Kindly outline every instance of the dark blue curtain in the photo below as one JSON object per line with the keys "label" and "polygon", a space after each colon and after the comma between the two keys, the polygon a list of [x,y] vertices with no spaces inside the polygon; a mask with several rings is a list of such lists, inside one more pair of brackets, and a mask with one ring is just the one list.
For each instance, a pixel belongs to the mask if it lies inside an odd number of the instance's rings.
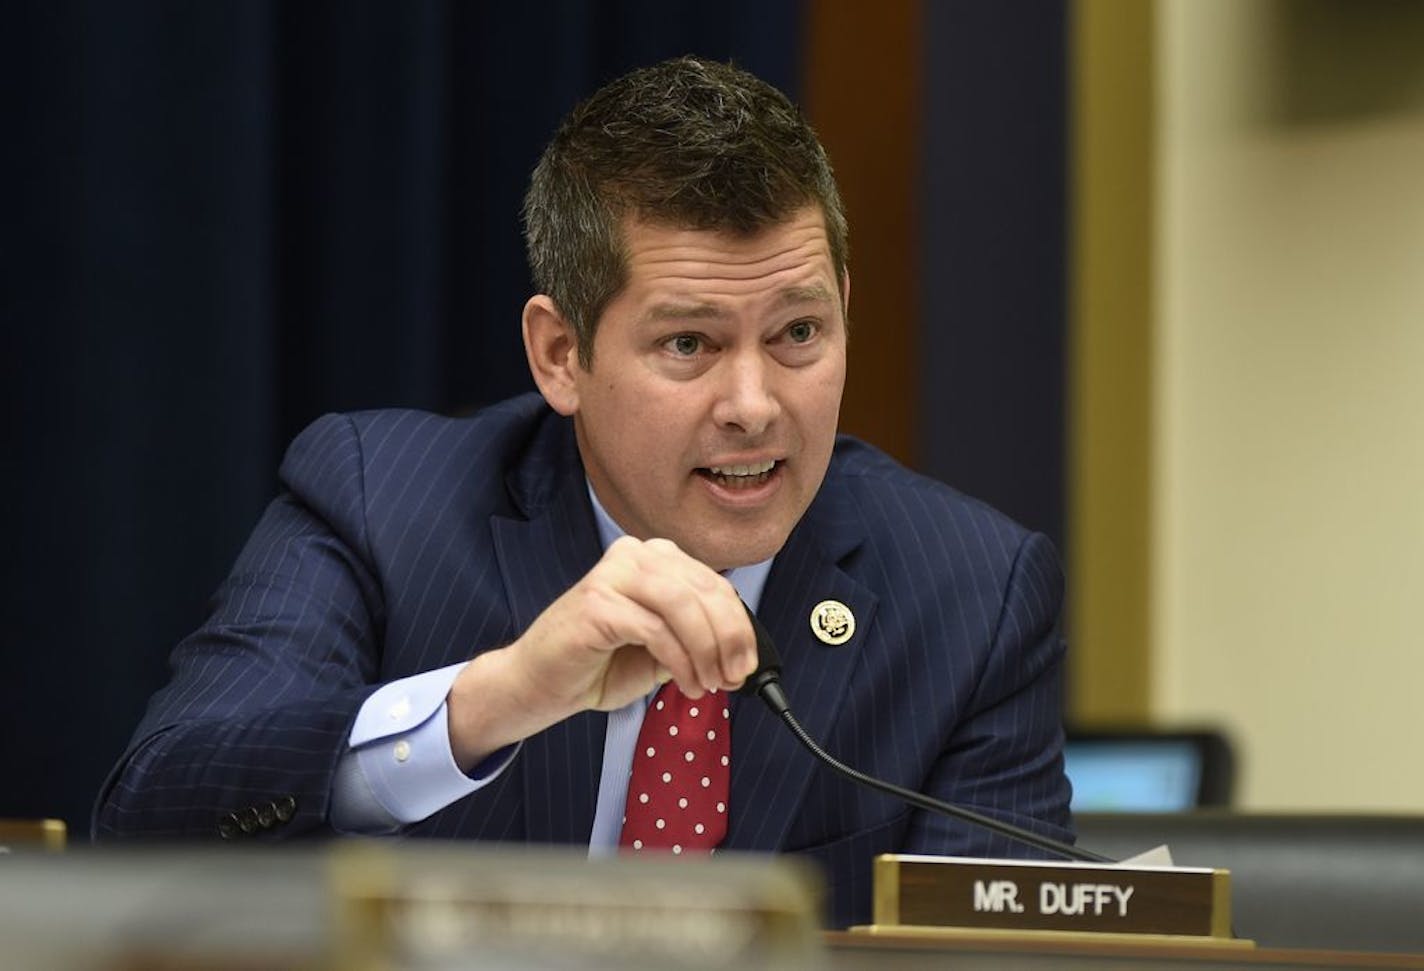
{"label": "dark blue curtain", "polygon": [[921,359],[919,391],[922,470],[988,502],[1064,546],[1064,488],[1066,281],[1067,0],[996,0],[992,2],[924,2],[924,114],[921,201]]}
{"label": "dark blue curtain", "polygon": [[797,97],[801,10],[797,0],[498,3],[420,2],[33,2],[7,10],[0,50],[5,62],[3,217],[6,388],[4,650],[0,673],[0,816],[58,816],[83,833],[94,792],[165,673],[166,652],[199,621],[204,604],[275,486],[274,467],[292,434],[323,411],[395,405],[463,412],[529,387],[518,335],[519,311],[529,292],[517,214],[528,173],[557,121],[577,99],[628,68],[684,52],[734,60]]}

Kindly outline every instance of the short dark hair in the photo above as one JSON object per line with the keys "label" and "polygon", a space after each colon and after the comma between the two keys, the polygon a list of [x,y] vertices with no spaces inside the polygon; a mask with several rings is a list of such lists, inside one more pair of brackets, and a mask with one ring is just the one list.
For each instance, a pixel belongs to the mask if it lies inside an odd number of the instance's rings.
{"label": "short dark hair", "polygon": [[580,363],[590,366],[597,318],[626,282],[627,266],[622,228],[625,217],[681,228],[750,234],[786,219],[811,203],[822,210],[838,287],[842,287],[847,255],[847,223],[827,154],[804,117],[781,91],[735,66],[684,56],[635,71],[609,83],[573,109],[555,133],[533,173],[523,207],[526,247],[536,286],[551,297],[577,334]]}

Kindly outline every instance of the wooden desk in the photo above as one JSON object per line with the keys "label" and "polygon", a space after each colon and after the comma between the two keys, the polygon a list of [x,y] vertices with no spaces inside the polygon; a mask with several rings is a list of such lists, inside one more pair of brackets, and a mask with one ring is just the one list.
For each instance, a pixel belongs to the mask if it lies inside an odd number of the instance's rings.
{"label": "wooden desk", "polygon": [[1424,968],[1424,955],[1314,951],[1286,949],[1229,949],[1161,939],[1135,941],[1079,935],[1033,934],[948,929],[943,932],[886,932],[871,934],[838,931],[825,933],[832,969],[921,968],[939,966],[957,969],[1048,968],[1087,968],[1110,967],[1198,969]]}
{"label": "wooden desk", "polygon": [[[4,967],[149,968],[155,966],[225,968],[295,967],[349,969],[356,966],[333,909],[344,882],[333,861],[343,845],[240,850],[168,847],[80,848],[61,854],[17,852],[0,856],[0,937]],[[801,910],[776,946],[736,947],[734,935],[719,935],[703,960],[677,963],[684,968],[888,969],[907,968],[999,969],[1098,968],[1248,969],[1267,968],[1424,968],[1424,955],[1371,954],[1269,949],[1242,950],[1159,939],[1144,941],[1006,931],[892,932],[875,935],[817,931]],[[666,874],[697,889],[686,914],[707,934],[715,896],[744,903],[759,884],[773,890],[785,860],[722,861],[714,868],[705,864],[591,865],[579,854],[485,849],[468,844],[378,844],[393,866],[412,863],[423,876],[442,877],[430,899],[438,904],[464,878],[489,879],[497,892],[517,874],[522,882],[560,892],[534,899],[605,902],[654,900]],[[615,971],[670,966],[653,951],[626,948],[627,939],[603,940],[621,924],[612,919],[570,923],[561,950],[552,936],[534,942],[513,935],[484,937],[465,951],[436,939],[424,967],[573,968]],[[359,952],[378,963],[384,951]],[[402,966],[394,957],[384,967]]]}

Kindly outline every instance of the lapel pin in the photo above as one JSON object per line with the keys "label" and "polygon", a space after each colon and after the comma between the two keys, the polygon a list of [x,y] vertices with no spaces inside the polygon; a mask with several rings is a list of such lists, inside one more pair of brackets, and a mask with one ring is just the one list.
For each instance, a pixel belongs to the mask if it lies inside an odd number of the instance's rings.
{"label": "lapel pin", "polygon": [[848,606],[836,600],[823,600],[811,610],[810,625],[813,633],[822,642],[831,646],[838,646],[847,642],[855,632],[855,618]]}

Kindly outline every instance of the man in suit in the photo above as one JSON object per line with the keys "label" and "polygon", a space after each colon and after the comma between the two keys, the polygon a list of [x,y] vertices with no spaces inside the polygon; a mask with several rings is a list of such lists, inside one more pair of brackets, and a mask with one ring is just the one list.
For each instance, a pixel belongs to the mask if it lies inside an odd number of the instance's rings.
{"label": "man in suit", "polygon": [[538,391],[459,421],[403,411],[325,417],[297,437],[280,469],[283,486],[217,596],[209,620],[174,651],[172,681],[158,694],[95,807],[96,836],[267,838],[335,831],[585,844],[595,853],[744,849],[801,853],[821,863],[830,883],[830,921],[841,925],[868,918],[870,860],[881,851],[1022,855],[1009,841],[857,789],[817,765],[767,709],[734,693],[759,660],[744,601],[779,643],[792,709],[833,754],[870,773],[1061,839],[1070,837],[1059,703],[1061,575],[1051,545],[996,513],[836,432],[848,337],[845,217],[823,148],[782,94],[731,67],[681,58],[619,78],[574,109],[536,168],[525,206],[527,244],[540,293],[526,303],[522,334]]}

